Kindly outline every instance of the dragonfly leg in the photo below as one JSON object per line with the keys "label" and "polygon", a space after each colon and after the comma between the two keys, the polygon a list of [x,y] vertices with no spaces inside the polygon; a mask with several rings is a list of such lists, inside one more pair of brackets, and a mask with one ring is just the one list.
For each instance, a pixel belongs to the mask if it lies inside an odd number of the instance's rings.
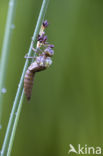
{"label": "dragonfly leg", "polygon": [[36,58],[36,56],[28,56],[28,54],[27,54],[23,57],[27,59],[29,58],[32,59]]}
{"label": "dragonfly leg", "polygon": [[34,43],[33,39],[32,42],[32,50],[36,53],[38,53],[37,49],[36,49],[33,47]]}

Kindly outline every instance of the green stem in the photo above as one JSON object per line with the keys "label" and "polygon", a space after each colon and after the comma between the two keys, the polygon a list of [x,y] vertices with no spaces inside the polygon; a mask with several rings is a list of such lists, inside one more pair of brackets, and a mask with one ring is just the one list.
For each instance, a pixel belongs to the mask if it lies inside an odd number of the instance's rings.
{"label": "green stem", "polygon": [[14,123],[12,130],[12,131],[9,144],[7,154],[7,156],[10,156],[11,154],[11,152],[12,148],[15,135],[17,126],[19,120],[20,114],[22,107],[24,95],[24,91],[23,89],[22,93],[18,107],[17,111],[15,115],[16,115]]}
{"label": "green stem", "polygon": [[9,50],[11,38],[11,33],[14,27],[13,22],[15,12],[16,0],[10,0],[9,2],[8,13],[6,23],[5,32],[4,36],[3,45],[1,53],[2,53],[0,67],[0,123],[1,125],[2,111],[3,95],[5,92],[3,92],[3,88],[5,88],[5,82],[7,67],[8,62]]}
{"label": "green stem", "polygon": [[[23,87],[24,76],[26,71],[29,64],[29,60],[27,59],[25,63],[24,67],[20,81],[19,86],[18,84],[18,89],[16,95],[13,105],[13,106],[10,117],[7,129],[4,140],[1,153],[1,156],[6,156],[7,151],[9,144],[10,138],[12,131],[13,126],[15,119],[15,114],[17,110],[19,102],[20,97]],[[34,41],[34,45],[35,44],[38,33],[39,35],[40,28],[42,24],[45,14],[49,0],[43,0],[43,1],[40,13],[38,19],[34,33],[32,39]],[[28,56],[30,56],[32,52],[32,40],[30,46],[28,53]]]}

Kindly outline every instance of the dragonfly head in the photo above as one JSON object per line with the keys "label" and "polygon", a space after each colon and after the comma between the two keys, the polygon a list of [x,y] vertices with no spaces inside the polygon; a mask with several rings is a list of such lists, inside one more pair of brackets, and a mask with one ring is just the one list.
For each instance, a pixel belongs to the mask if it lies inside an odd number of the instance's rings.
{"label": "dragonfly head", "polygon": [[54,50],[51,48],[49,47],[45,49],[44,52],[46,56],[52,57],[54,54]]}

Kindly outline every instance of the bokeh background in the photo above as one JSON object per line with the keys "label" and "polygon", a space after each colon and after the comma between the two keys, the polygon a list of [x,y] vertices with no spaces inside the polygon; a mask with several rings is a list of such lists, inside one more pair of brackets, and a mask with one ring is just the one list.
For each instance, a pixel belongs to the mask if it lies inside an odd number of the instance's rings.
{"label": "bokeh background", "polygon": [[[23,105],[19,123],[16,134],[12,152],[12,156],[64,156],[68,156],[69,144],[73,144],[76,149],[78,144],[92,146],[99,146],[103,147],[103,70],[103,0],[89,0],[50,0],[46,16],[50,24],[47,30],[48,40],[55,45],[55,54],[53,58],[53,65],[47,70],[36,75],[33,89],[32,98],[29,104],[25,98]],[[0,147],[1,147],[4,137],[13,102],[21,75],[25,60],[24,57],[28,51],[34,29],[38,16],[42,2],[42,0],[18,0],[17,4],[15,20],[14,22],[15,26],[13,33],[6,78],[6,83],[7,93],[4,98],[2,131],[1,132],[2,136],[0,139]],[[1,50],[8,6],[8,0],[0,0],[0,52]]]}

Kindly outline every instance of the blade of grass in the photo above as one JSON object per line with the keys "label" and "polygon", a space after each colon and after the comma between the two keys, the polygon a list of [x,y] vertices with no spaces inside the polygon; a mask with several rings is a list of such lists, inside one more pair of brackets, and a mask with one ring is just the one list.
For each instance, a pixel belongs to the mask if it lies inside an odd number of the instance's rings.
{"label": "blade of grass", "polygon": [[[12,130],[10,139],[8,148],[7,155],[10,156],[12,148],[15,135],[17,126],[19,119],[20,114],[23,102],[24,94],[24,88],[21,95],[20,101],[18,105],[18,106],[15,119]],[[39,33],[40,34],[44,33],[43,32],[42,26],[40,30]],[[38,47],[38,42],[40,41],[37,41],[36,48]],[[35,57],[35,52],[34,55]]]}
{"label": "blade of grass", "polygon": [[20,115],[20,114],[22,107],[24,95],[24,91],[23,89],[20,100],[17,111],[15,115],[16,115],[14,123],[12,130],[12,131],[9,144],[7,154],[7,156],[10,156],[11,154],[13,143],[16,131],[16,130],[18,123]]}
{"label": "blade of grass", "polygon": [[[13,105],[13,106],[10,117],[7,129],[4,140],[1,153],[1,156],[5,156],[6,155],[9,144],[10,138],[12,131],[13,126],[15,119],[15,114],[17,110],[19,102],[19,101],[23,87],[24,76],[26,71],[29,64],[29,60],[27,59],[24,66],[22,74],[19,85],[18,86],[18,87],[15,99]],[[32,39],[34,41],[34,45],[35,44],[38,33],[39,35],[40,28],[42,24],[46,11],[49,0],[43,0],[42,6],[40,12],[36,26]],[[32,52],[32,40],[30,46],[28,53],[28,56],[30,56]]]}
{"label": "blade of grass", "polygon": [[5,88],[5,82],[7,67],[9,54],[9,50],[11,38],[11,33],[14,27],[13,22],[14,17],[15,13],[16,0],[10,0],[9,3],[8,11],[7,16],[5,31],[3,43],[1,54],[2,54],[1,58],[0,71],[0,124],[1,126],[2,112],[3,98],[3,94],[6,92],[3,92],[3,88]]}

